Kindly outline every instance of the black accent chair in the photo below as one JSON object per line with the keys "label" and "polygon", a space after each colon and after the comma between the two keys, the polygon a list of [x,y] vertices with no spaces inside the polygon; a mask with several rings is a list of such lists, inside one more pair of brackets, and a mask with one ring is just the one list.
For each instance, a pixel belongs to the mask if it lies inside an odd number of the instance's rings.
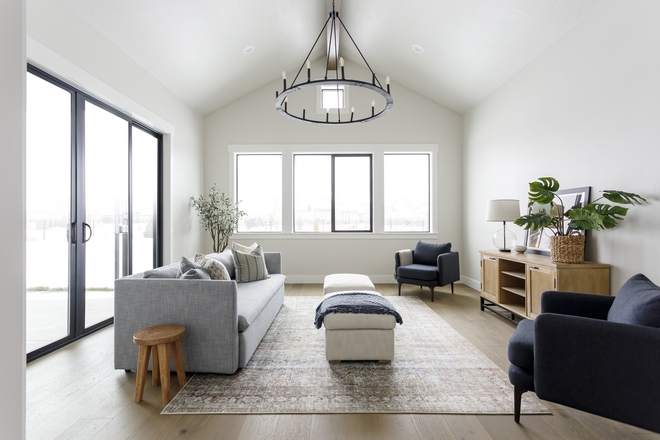
{"label": "black accent chair", "polygon": [[451,284],[451,292],[454,293],[454,282],[459,281],[460,277],[459,257],[458,252],[451,251],[451,243],[435,244],[419,240],[414,250],[407,249],[395,252],[395,274],[398,285],[398,294],[401,295],[401,284],[408,284],[430,287],[432,302],[434,301],[434,287]]}
{"label": "black accent chair", "polygon": [[520,407],[522,393],[534,390],[539,398],[660,433],[660,288],[642,274],[637,274],[628,280],[615,297],[568,292],[548,291],[541,296],[541,313],[534,321],[526,320],[520,322],[508,345],[509,378],[514,387],[514,418],[520,424]]}

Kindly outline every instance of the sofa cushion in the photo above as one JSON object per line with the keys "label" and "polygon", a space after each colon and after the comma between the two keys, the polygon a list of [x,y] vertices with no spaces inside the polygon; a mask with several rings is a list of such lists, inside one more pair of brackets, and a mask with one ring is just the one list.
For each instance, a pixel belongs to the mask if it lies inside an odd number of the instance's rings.
{"label": "sofa cushion", "polygon": [[227,249],[220,253],[212,253],[207,256],[213,258],[219,261],[223,264],[227,271],[229,275],[230,279],[235,279],[235,269],[232,255],[231,250]]}
{"label": "sofa cushion", "polygon": [[397,269],[397,276],[401,278],[406,278],[410,279],[428,281],[433,281],[438,279],[438,273],[437,266],[435,265],[409,264],[411,265],[401,266]]}
{"label": "sofa cushion", "polygon": [[201,253],[197,253],[194,258],[194,262],[198,265],[205,269],[213,280],[229,280],[230,278],[227,270],[221,262],[214,258],[208,257]]}
{"label": "sofa cushion", "polygon": [[447,243],[439,244],[424,242],[420,240],[415,247],[413,255],[413,262],[417,264],[437,266],[437,257],[441,254],[451,252],[451,243]]}
{"label": "sofa cushion", "polygon": [[237,286],[237,301],[238,331],[241,332],[247,330],[251,323],[255,321],[261,312],[278,290],[284,284],[285,276],[280,274],[272,274],[270,278],[249,283],[242,283]]}
{"label": "sofa cushion", "polygon": [[142,278],[147,278],[176,279],[179,274],[179,264],[173,264],[145,271]]}
{"label": "sofa cushion", "polygon": [[651,282],[644,274],[637,274],[630,278],[621,288],[616,296],[608,313],[607,320],[620,323],[660,328],[660,287]]}

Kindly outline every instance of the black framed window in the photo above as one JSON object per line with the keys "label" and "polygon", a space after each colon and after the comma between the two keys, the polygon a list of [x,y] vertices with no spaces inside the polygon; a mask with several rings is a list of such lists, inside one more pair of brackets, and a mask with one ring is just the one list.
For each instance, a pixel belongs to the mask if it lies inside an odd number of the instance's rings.
{"label": "black framed window", "polygon": [[294,154],[294,191],[293,210],[294,232],[373,232],[373,170],[371,154]]}

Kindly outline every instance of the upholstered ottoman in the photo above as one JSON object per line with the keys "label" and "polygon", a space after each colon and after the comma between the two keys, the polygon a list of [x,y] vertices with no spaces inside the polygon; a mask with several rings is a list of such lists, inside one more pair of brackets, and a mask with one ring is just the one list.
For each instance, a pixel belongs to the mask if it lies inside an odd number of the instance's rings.
{"label": "upholstered ottoman", "polygon": [[[388,300],[379,293],[375,292],[375,288],[368,276],[357,274],[334,274],[326,276],[324,284],[325,301],[317,309],[317,327],[320,328],[321,322],[325,328],[325,343],[326,359],[332,363],[337,363],[342,361],[375,360],[382,362],[391,362],[394,357],[394,328],[401,318]],[[319,321],[318,313],[324,303],[332,298],[333,303],[332,312],[323,315]],[[359,313],[360,310],[373,313]],[[381,312],[389,307],[385,314]],[[378,308],[381,313],[375,313]]]}
{"label": "upholstered ottoman", "polygon": [[396,318],[392,315],[367,314],[359,313],[333,313],[325,316],[324,320],[325,332],[325,347],[326,359],[331,363],[338,363],[342,361],[375,360],[382,362],[391,362],[394,358],[394,329],[396,325]]}
{"label": "upholstered ottoman", "polygon": [[325,277],[324,282],[324,295],[335,292],[352,290],[363,291],[375,291],[375,287],[368,276],[359,274],[343,273],[338,274],[332,274]]}

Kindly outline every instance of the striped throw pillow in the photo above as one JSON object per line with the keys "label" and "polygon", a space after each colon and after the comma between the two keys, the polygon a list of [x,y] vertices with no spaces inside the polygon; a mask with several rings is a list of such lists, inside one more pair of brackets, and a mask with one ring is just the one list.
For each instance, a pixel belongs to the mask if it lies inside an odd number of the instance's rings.
{"label": "striped throw pillow", "polygon": [[259,244],[252,252],[247,253],[232,249],[232,253],[234,261],[236,274],[236,282],[241,283],[267,279],[269,275],[266,269],[262,250]]}

